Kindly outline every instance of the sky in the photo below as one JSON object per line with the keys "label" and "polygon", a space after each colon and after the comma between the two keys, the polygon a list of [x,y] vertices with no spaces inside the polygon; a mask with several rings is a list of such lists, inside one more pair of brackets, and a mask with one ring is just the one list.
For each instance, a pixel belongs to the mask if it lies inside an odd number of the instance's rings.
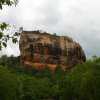
{"label": "sky", "polygon": [[[10,24],[10,25],[14,25],[18,28],[23,27],[23,29],[27,31],[38,30],[42,30],[48,32],[52,34],[55,33],[58,35],[63,35],[71,37],[71,38],[80,44],[83,49],[85,53],[87,58],[89,58],[95,55],[100,56],[100,44],[99,46],[100,40],[100,0],[19,0],[19,2],[17,6],[16,7],[14,6],[11,7],[3,6],[3,10],[0,10],[0,23],[2,22],[6,22]],[[0,51],[0,55],[5,54],[9,55],[13,54],[16,56],[20,55],[19,46],[17,43],[16,45],[12,44],[9,40],[8,46],[7,48]]]}

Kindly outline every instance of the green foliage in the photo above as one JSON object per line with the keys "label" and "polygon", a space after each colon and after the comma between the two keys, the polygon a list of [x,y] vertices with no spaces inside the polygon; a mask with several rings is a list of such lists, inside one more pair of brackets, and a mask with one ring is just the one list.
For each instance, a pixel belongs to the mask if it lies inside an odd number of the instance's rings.
{"label": "green foliage", "polygon": [[[19,70],[19,69],[10,66],[6,67],[0,66],[0,100],[47,100],[45,99],[50,100],[73,100],[99,100],[100,98],[100,58],[94,58],[82,63],[78,64],[78,65],[66,72],[61,71],[60,67],[58,65],[58,69],[54,72],[50,72],[48,69],[38,71],[30,68],[29,69],[27,68]],[[13,56],[9,57],[8,57],[5,55],[1,57],[0,61],[2,65],[6,66],[5,61],[11,62],[11,61],[15,62],[15,66],[16,64],[16,63],[14,59],[18,58]]]}
{"label": "green foliage", "polygon": [[[0,49],[1,51],[4,46],[6,49],[7,45],[7,41],[10,39],[12,39],[13,44],[14,43],[17,43],[18,41],[17,37],[21,34],[18,32],[16,32],[12,35],[3,33],[8,30],[6,29],[10,27],[9,24],[5,23],[7,22],[3,22],[1,23],[0,24]],[[5,5],[12,6],[13,4],[17,5],[18,1],[19,0],[0,0],[0,9],[2,10],[3,5]]]}
{"label": "green foliage", "polygon": [[2,9],[2,6],[5,5],[12,6],[10,5],[14,4],[16,5],[18,2],[18,0],[0,0],[0,9]]}
{"label": "green foliage", "polygon": [[1,66],[0,67],[0,100],[16,100],[17,97],[16,97],[18,86],[18,81],[16,76],[10,73],[10,71],[5,68]]}
{"label": "green foliage", "polygon": [[17,43],[18,41],[17,37],[21,36],[20,35],[20,33],[18,32],[16,32],[12,34],[7,34],[5,35],[4,31],[8,30],[6,29],[9,28],[9,25],[5,23],[1,23],[0,26],[0,49],[1,51],[4,46],[6,48],[7,47],[7,43],[10,38],[12,41],[12,43]]}
{"label": "green foliage", "polygon": [[[20,56],[16,57],[13,56],[15,55],[12,55],[8,57],[6,56],[8,55],[2,55],[0,59],[0,65],[2,65],[10,68],[15,68],[16,69],[17,67],[17,70],[20,66]],[[15,67],[13,67],[13,66],[14,66]]]}
{"label": "green foliage", "polygon": [[67,80],[69,80],[66,82],[70,83],[71,87],[72,88],[68,89],[73,91],[71,95],[72,95],[72,99],[75,100],[99,100],[100,98],[99,94],[100,92],[100,59],[98,58],[99,59],[91,60],[90,60],[84,63],[80,64],[79,64],[74,68],[73,68],[67,76]]}
{"label": "green foliage", "polygon": [[5,28],[6,29],[8,26],[9,25],[3,22],[4,23],[0,24],[0,28],[3,32]]}

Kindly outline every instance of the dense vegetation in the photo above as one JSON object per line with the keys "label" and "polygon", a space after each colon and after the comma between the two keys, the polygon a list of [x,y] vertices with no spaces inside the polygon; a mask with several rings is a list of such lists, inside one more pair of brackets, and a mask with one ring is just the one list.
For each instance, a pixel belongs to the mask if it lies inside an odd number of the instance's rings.
{"label": "dense vegetation", "polygon": [[19,66],[20,66],[19,59],[19,57],[13,57],[15,56],[8,57],[5,55],[0,58],[0,100],[41,100],[99,100],[100,98],[100,58],[94,58],[85,62],[86,63],[81,63],[76,66],[72,69],[66,72],[63,72],[59,66],[55,72],[51,72],[47,69],[40,71],[34,70],[30,68],[21,69]]}

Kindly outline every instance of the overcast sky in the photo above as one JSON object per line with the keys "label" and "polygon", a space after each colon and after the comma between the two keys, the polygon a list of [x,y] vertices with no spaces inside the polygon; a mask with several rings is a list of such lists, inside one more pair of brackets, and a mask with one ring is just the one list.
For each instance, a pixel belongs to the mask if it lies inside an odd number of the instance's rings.
{"label": "overcast sky", "polygon": [[[36,30],[43,30],[47,32],[53,33],[57,33],[59,35],[67,35],[71,37],[77,42],[81,45],[87,57],[88,58],[94,55],[100,56],[100,14],[100,0],[19,0],[19,4],[15,7],[9,7],[5,6],[4,5],[3,10],[0,11],[0,23],[4,21],[5,22],[9,23],[11,25],[16,25],[18,28],[22,26],[24,29],[25,30],[31,30],[29,31]],[[10,55],[12,54],[16,55],[16,56],[20,54],[18,44],[16,45],[9,43],[8,47],[2,51],[0,51],[0,55],[2,54],[6,54]]]}

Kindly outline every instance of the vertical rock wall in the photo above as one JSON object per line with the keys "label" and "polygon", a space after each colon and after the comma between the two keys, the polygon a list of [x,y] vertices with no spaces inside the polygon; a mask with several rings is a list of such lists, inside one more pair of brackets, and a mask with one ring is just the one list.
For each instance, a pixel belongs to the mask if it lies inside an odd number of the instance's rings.
{"label": "vertical rock wall", "polygon": [[52,35],[48,33],[41,33],[38,31],[24,31],[21,33],[19,45],[21,56],[21,62],[23,67],[28,67],[28,66],[32,67],[36,69],[42,69],[46,67],[48,67],[52,70],[54,70],[58,64],[59,65],[60,65],[63,70],[73,67],[78,62],[85,61],[86,59],[84,52],[79,44],[74,41],[70,38],[66,36],[60,36]]}

